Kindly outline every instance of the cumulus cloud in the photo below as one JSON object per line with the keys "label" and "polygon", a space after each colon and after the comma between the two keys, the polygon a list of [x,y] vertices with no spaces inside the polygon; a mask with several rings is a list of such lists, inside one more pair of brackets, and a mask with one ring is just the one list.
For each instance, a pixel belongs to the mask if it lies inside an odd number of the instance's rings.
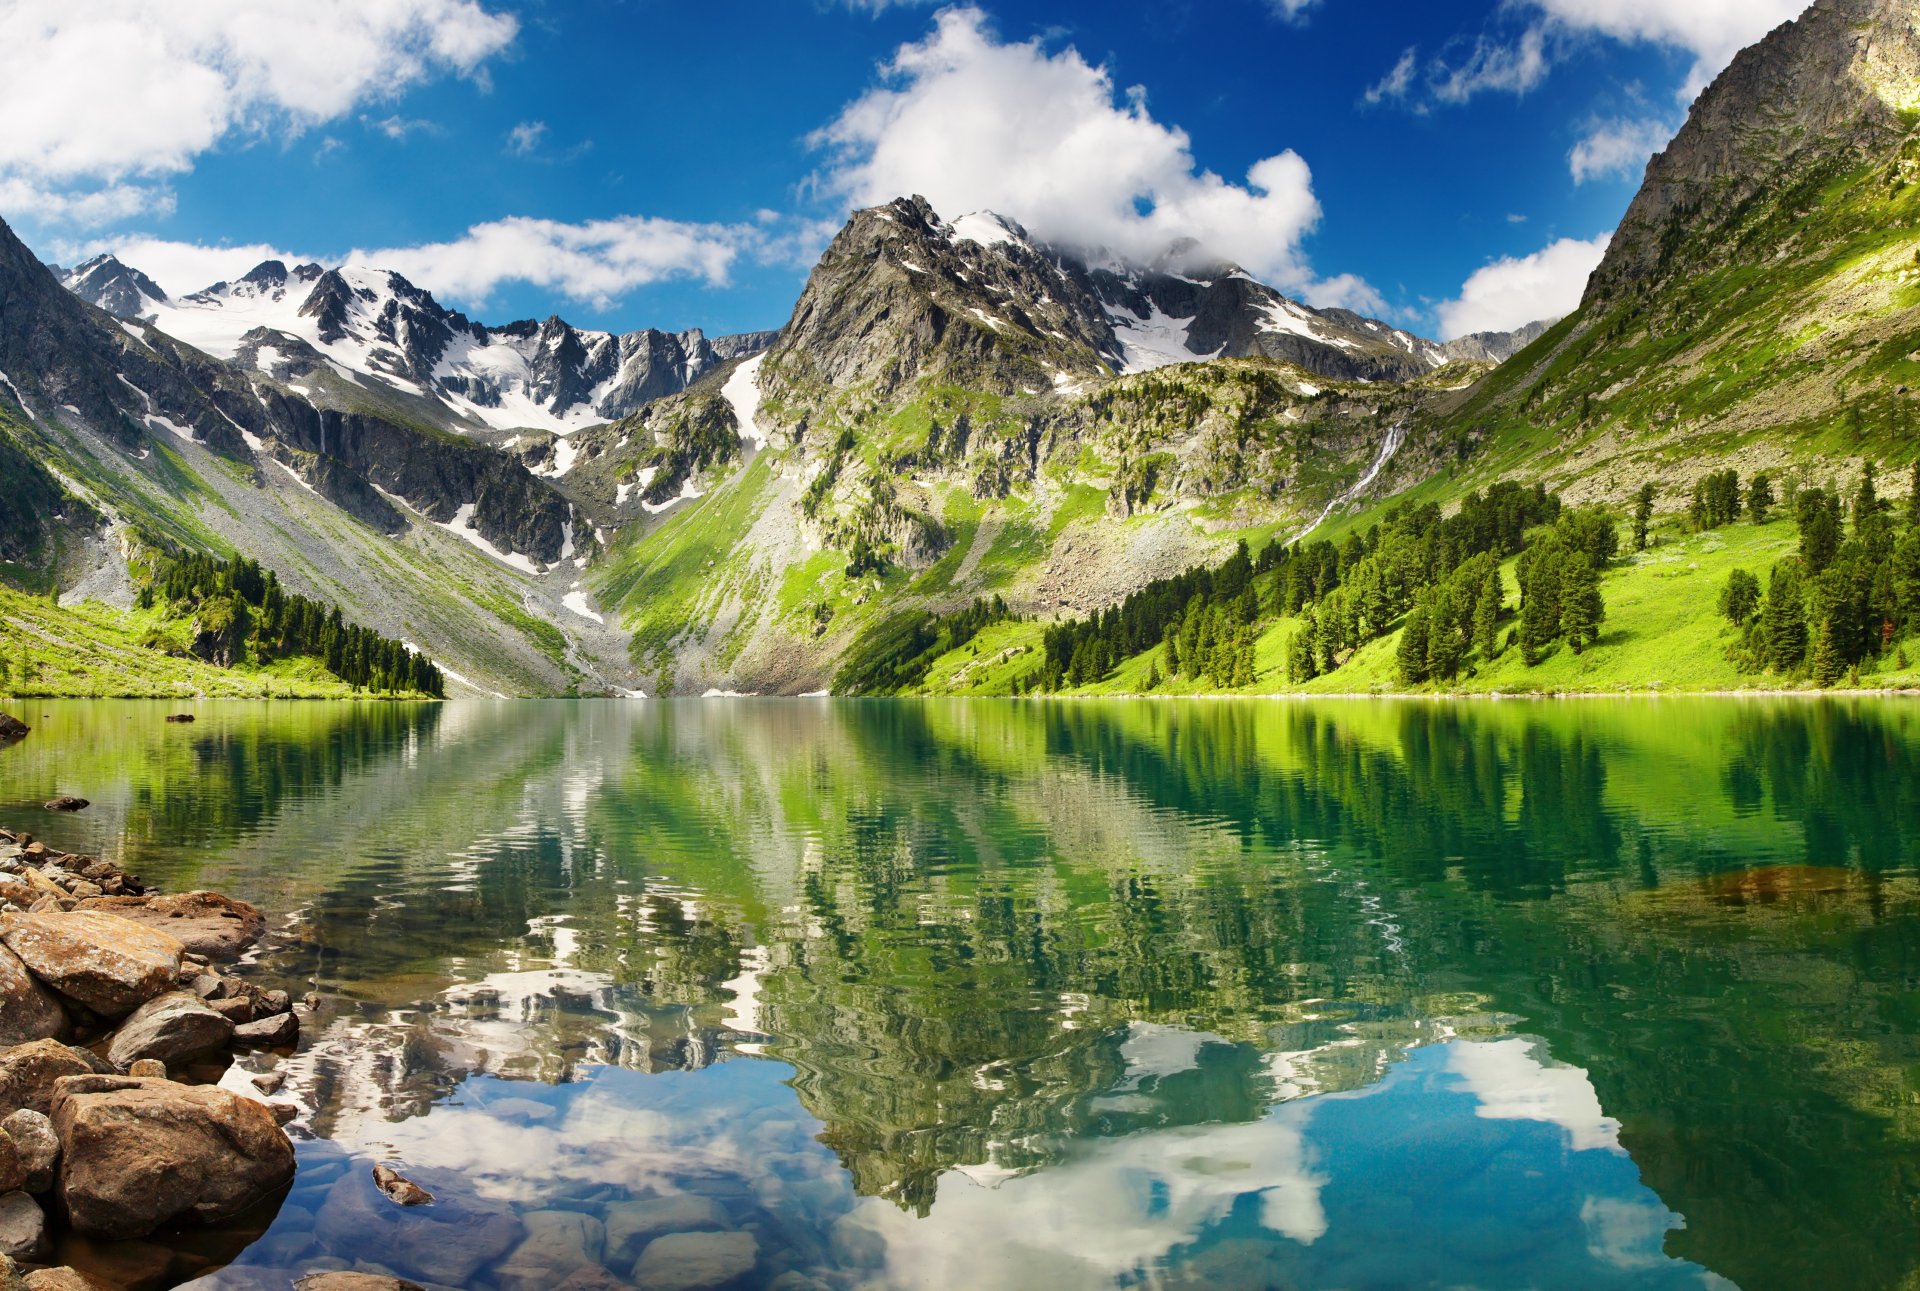
{"label": "cumulus cloud", "polygon": [[1604,234],[1589,240],[1561,239],[1530,256],[1501,258],[1477,270],[1463,285],[1459,297],[1441,304],[1437,310],[1441,339],[1448,340],[1476,332],[1512,330],[1533,322],[1565,316],[1578,308],[1587,280],[1603,258],[1612,234]]}
{"label": "cumulus cloud", "polygon": [[1652,154],[1662,148],[1673,138],[1676,128],[1671,122],[1656,118],[1641,119],[1614,119],[1594,122],[1569,153],[1570,170],[1577,185],[1593,179],[1636,178]]}
{"label": "cumulus cloud", "polygon": [[1106,70],[1089,64],[1071,47],[1052,53],[1041,40],[1002,43],[977,8],[941,12],[926,40],[901,47],[883,70],[883,83],[849,105],[811,140],[832,157],[819,181],[826,191],[865,206],[922,193],[948,218],[985,207],[1017,219],[1044,240],[1142,258],[1158,255],[1178,238],[1189,237],[1284,288],[1315,296],[1320,287],[1299,246],[1321,216],[1307,162],[1291,150],[1255,162],[1239,184],[1199,167],[1185,131],[1155,120],[1139,87],[1120,93]]}
{"label": "cumulus cloud", "polygon": [[1653,0],[1527,0],[1547,20],[1571,31],[1598,33],[1621,41],[1653,43],[1689,52],[1696,58],[1680,94],[1689,101],[1743,48],[1758,41],[1777,26],[1796,17],[1805,7],[1804,0]]}
{"label": "cumulus cloud", "polygon": [[[190,170],[198,156],[218,146],[283,130],[293,135],[440,74],[475,75],[517,35],[513,17],[489,12],[474,0],[255,0],[243,6],[98,0],[79,7],[66,0],[14,0],[0,8],[0,47],[7,51],[8,73],[0,82],[0,179],[46,194],[118,191],[126,196],[105,208],[122,214],[133,196],[145,194],[138,207],[153,210],[168,201],[165,179]],[[78,198],[64,219],[88,219],[91,210]]]}

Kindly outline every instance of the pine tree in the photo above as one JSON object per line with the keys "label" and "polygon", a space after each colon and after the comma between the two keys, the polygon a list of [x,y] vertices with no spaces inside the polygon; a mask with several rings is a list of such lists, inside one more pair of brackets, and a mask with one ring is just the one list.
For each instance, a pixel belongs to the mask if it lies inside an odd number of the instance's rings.
{"label": "pine tree", "polygon": [[1423,603],[1415,606],[1408,614],[1403,626],[1397,654],[1397,665],[1401,684],[1410,686],[1420,684],[1428,679],[1429,635],[1429,611]]}
{"label": "pine tree", "polygon": [[1636,550],[1644,551],[1648,545],[1648,536],[1656,495],[1656,486],[1649,481],[1642,486],[1638,493],[1633,520],[1633,533]]}
{"label": "pine tree", "polygon": [[1775,500],[1770,480],[1766,473],[1762,472],[1754,476],[1749,488],[1747,500],[1747,508],[1751,521],[1757,525],[1765,523]]}
{"label": "pine tree", "polygon": [[1757,579],[1748,571],[1736,568],[1730,574],[1720,593],[1718,604],[1719,612],[1737,628],[1745,626],[1758,609],[1761,596],[1761,590]]}
{"label": "pine tree", "polygon": [[1504,588],[1497,564],[1489,569],[1476,602],[1473,623],[1473,638],[1483,657],[1491,662],[1498,654],[1498,619],[1503,606]]}
{"label": "pine tree", "polygon": [[1823,621],[1820,636],[1814,652],[1812,663],[1813,676],[1816,684],[1823,688],[1831,687],[1843,676],[1846,667],[1835,640],[1832,620]]}
{"label": "pine tree", "polygon": [[1599,626],[1604,617],[1604,604],[1600,594],[1598,574],[1586,560],[1576,553],[1568,552],[1560,561],[1560,629],[1576,655],[1598,640]]}
{"label": "pine tree", "polygon": [[1761,617],[1761,634],[1766,663],[1778,672],[1789,673],[1799,670],[1805,660],[1807,641],[1806,613],[1803,580],[1799,563],[1791,558],[1778,562],[1771,571],[1766,602]]}

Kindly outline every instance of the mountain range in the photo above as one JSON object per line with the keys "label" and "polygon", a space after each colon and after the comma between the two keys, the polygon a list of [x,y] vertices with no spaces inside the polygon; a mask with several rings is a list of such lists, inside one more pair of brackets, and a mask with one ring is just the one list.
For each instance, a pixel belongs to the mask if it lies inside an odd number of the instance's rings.
{"label": "mountain range", "polygon": [[[1375,502],[1402,493],[1448,505],[1503,480],[1540,481],[1575,501],[1623,501],[1658,479],[1661,511],[1679,509],[1693,479],[1729,461],[1782,472],[1828,461],[1850,472],[1868,449],[1905,457],[1905,390],[1920,379],[1911,202],[1919,176],[1920,48],[1912,14],[1890,0],[1825,0],[1733,61],[1658,158],[1575,315],[1442,345],[1351,311],[1312,308],[1183,242],[1147,263],[1049,245],[988,211],[947,217],[916,196],[855,213],[822,255],[783,328],[739,336],[581,330],[557,318],[486,326],[378,267],[266,264],[178,299],[112,256],[56,272],[0,227],[0,550],[15,583],[58,586],[64,599],[130,604],[144,543],[255,557],[287,583],[441,662],[454,689],[511,694],[826,690],[849,655],[986,597],[1029,624],[1104,611],[1138,589],[1268,540],[1345,531]],[[1003,650],[1037,650],[1037,625]]]}

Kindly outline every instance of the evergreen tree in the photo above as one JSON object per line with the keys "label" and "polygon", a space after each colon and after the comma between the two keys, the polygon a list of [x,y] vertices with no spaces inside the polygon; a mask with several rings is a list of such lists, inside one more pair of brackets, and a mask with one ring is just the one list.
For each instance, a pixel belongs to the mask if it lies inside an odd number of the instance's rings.
{"label": "evergreen tree", "polygon": [[1750,518],[1755,525],[1764,524],[1775,501],[1770,479],[1765,472],[1756,473],[1751,482],[1747,497],[1747,510]]}
{"label": "evergreen tree", "polygon": [[1804,664],[1807,645],[1806,611],[1802,567],[1798,560],[1790,557],[1777,563],[1771,571],[1766,602],[1760,621],[1764,657],[1768,666],[1783,674],[1797,671]]}
{"label": "evergreen tree", "polygon": [[1814,681],[1822,688],[1832,687],[1845,674],[1845,666],[1835,640],[1831,620],[1823,623],[1821,633],[1813,655],[1812,670]]}
{"label": "evergreen tree", "polygon": [[1575,552],[1567,552],[1560,560],[1560,629],[1576,655],[1598,640],[1600,623],[1604,620],[1605,609],[1599,586],[1599,575],[1592,565]]}
{"label": "evergreen tree", "polygon": [[1408,614],[1404,623],[1396,657],[1400,683],[1409,686],[1421,684],[1428,679],[1429,637],[1429,615],[1426,605],[1420,604],[1415,606]]}
{"label": "evergreen tree", "polygon": [[1737,568],[1731,572],[1720,594],[1718,604],[1719,612],[1737,628],[1745,627],[1758,610],[1762,592],[1758,581],[1749,571]]}
{"label": "evergreen tree", "polygon": [[1500,573],[1497,565],[1489,569],[1475,605],[1473,628],[1474,642],[1484,658],[1490,661],[1498,654],[1498,622],[1504,596],[1504,591]]}
{"label": "evergreen tree", "polygon": [[1800,555],[1808,573],[1817,574],[1824,570],[1838,552],[1844,535],[1838,497],[1823,488],[1802,488],[1796,500],[1796,517],[1800,532]]}
{"label": "evergreen tree", "polygon": [[1633,536],[1636,550],[1643,551],[1647,549],[1649,531],[1656,495],[1656,486],[1649,482],[1642,485],[1637,496],[1633,520]]}

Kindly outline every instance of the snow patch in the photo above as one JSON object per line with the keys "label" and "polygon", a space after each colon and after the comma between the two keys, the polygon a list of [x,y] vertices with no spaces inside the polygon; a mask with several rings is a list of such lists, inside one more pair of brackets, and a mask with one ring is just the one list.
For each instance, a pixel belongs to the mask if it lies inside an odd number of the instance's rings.
{"label": "snow patch", "polygon": [[563,607],[581,617],[603,625],[605,621],[604,617],[593,609],[585,593],[578,590],[571,590],[562,599]]}
{"label": "snow patch", "polygon": [[531,559],[520,553],[500,550],[478,532],[472,523],[477,504],[467,503],[458,508],[452,521],[437,524],[439,527],[460,538],[497,561],[531,575],[537,575],[543,572]]}
{"label": "snow patch", "polygon": [[1005,244],[1024,245],[1024,240],[999,216],[989,211],[980,211],[959,217],[951,225],[952,239],[959,242],[970,242],[989,247]]}
{"label": "snow patch", "polygon": [[1149,371],[1179,363],[1188,363],[1216,359],[1224,352],[1224,347],[1211,353],[1197,353],[1189,348],[1188,339],[1194,320],[1175,318],[1162,312],[1156,304],[1149,304],[1149,314],[1143,316],[1127,311],[1108,311],[1122,350],[1122,374],[1132,374]]}
{"label": "snow patch", "polygon": [[15,401],[31,420],[39,420],[38,416],[28,405],[18,389],[11,380],[4,372],[0,372],[0,382],[4,382],[7,387],[11,392]]}
{"label": "snow patch", "polygon": [[759,374],[765,355],[761,354],[739,365],[722,387],[721,394],[734,413],[741,438],[751,442],[756,450],[765,447],[769,437],[756,418],[761,401]]}

